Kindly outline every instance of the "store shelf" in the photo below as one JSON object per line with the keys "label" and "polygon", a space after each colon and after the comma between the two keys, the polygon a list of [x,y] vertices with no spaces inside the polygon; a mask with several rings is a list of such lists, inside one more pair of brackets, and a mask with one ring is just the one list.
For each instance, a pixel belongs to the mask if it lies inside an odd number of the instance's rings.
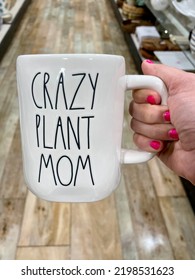
{"label": "store shelf", "polygon": [[142,73],[141,67],[141,63],[143,59],[142,58],[134,42],[133,38],[130,33],[124,32],[122,28],[123,22],[126,20],[122,14],[116,3],[116,0],[110,0],[110,2],[112,6],[114,12],[120,26],[123,33],[125,39],[127,43],[127,45],[131,54],[133,58],[138,72],[141,73]]}
{"label": "store shelf", "polygon": [[21,18],[29,4],[30,4],[31,0],[17,0],[15,4],[10,11],[13,17],[11,23],[5,24],[2,25],[0,31],[0,58],[1,60],[3,56],[13,37],[13,35],[17,27],[20,22]]}
{"label": "store shelf", "polygon": [[152,14],[157,18],[159,23],[168,31],[170,38],[176,42],[185,56],[187,60],[191,63],[192,67],[193,68],[188,70],[195,73],[195,59],[192,55],[190,51],[186,49],[186,46],[189,45],[189,34],[193,27],[194,27],[194,23],[187,17],[181,14],[177,11],[175,9],[170,2],[168,8],[162,11],[156,11],[152,6],[150,0],[145,0],[145,4]]}
{"label": "store shelf", "polygon": [[193,24],[190,20],[190,19],[181,14],[175,10],[175,9],[170,2],[169,7],[168,5],[167,9],[160,11],[155,10],[152,6],[150,0],[145,0],[145,4],[152,13],[164,27],[168,30],[170,34],[179,35],[181,35],[185,37],[186,38],[188,38],[189,34],[189,31],[193,28]]}
{"label": "store shelf", "polygon": [[[190,28],[190,21],[183,16],[181,16],[181,22],[180,24],[178,16],[176,12],[172,14],[172,10],[166,12],[162,12],[154,11],[151,6],[150,1],[146,1],[146,7],[151,14],[151,16],[155,19],[157,18],[156,23],[157,21],[163,30],[167,29],[169,34],[174,39],[179,41],[176,41],[183,53],[183,60],[177,62],[178,67],[182,67],[182,62],[183,61],[183,65],[190,64],[188,69],[185,68],[186,71],[195,72],[195,58],[191,54],[189,47],[188,36]],[[125,38],[126,41],[135,63],[137,69],[140,74],[141,72],[141,63],[143,59],[139,52],[139,47],[136,43],[136,38],[134,34],[130,33],[124,31],[123,27],[125,19],[121,11],[117,5],[116,0],[110,0],[112,6],[115,14]],[[183,26],[182,23],[186,23],[187,24]],[[186,58],[186,64],[184,62]],[[177,66],[173,64],[172,66]]]}

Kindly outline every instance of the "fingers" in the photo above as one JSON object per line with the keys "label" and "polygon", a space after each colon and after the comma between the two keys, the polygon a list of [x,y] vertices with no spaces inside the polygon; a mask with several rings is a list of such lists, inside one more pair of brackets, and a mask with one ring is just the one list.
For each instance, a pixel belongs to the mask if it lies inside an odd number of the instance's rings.
{"label": "fingers", "polygon": [[178,140],[178,135],[175,129],[172,124],[154,124],[152,125],[138,121],[137,120],[133,118],[131,121],[131,126],[132,130],[136,133],[144,136],[148,138],[153,139],[164,141],[169,141]]}
{"label": "fingers", "polygon": [[141,149],[145,151],[152,152],[159,152],[164,149],[166,143],[170,141],[174,141],[179,139],[177,132],[171,123],[170,118],[170,114],[168,110],[164,110],[168,107],[164,106],[145,104],[138,104],[134,102],[131,102],[130,107],[130,113],[133,117],[131,120],[131,129],[135,132],[134,137],[134,141],[137,146]]}
{"label": "fingers", "polygon": [[161,100],[161,99],[160,95],[156,92],[148,89],[137,89],[139,90],[135,90],[132,92],[132,96],[135,102],[140,104],[141,103],[148,103],[153,105],[156,104],[160,104]]}
{"label": "fingers", "polygon": [[[129,108],[129,112],[132,117],[131,122],[131,128],[135,131],[134,137],[134,141],[137,146],[142,150],[150,152],[159,152],[163,150],[168,142],[173,141],[179,139],[178,134],[171,122],[171,116],[169,111],[168,106],[164,106],[160,105],[161,101],[161,97],[157,92],[147,89],[137,89],[132,92],[133,100],[130,104]],[[148,66],[145,66],[145,74],[151,74]],[[143,64],[143,68],[144,70],[144,62]],[[166,73],[166,71],[163,72]]]}
{"label": "fingers", "polygon": [[133,140],[137,147],[142,150],[144,151],[151,152],[159,152],[163,150],[166,144],[164,141],[148,138],[148,137],[135,133],[133,137]]}
{"label": "fingers", "polygon": [[138,121],[150,124],[170,123],[170,114],[167,106],[163,106],[137,103],[133,101],[130,104],[129,108],[129,112],[132,117]]}

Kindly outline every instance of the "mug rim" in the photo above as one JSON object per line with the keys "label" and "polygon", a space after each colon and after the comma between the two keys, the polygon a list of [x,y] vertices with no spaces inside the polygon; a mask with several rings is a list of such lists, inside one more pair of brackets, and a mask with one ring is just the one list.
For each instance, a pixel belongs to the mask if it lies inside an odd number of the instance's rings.
{"label": "mug rim", "polygon": [[98,53],[40,53],[32,54],[28,53],[26,54],[22,54],[18,55],[18,57],[21,56],[61,56],[65,55],[70,56],[109,56],[124,57],[121,55],[114,54]]}
{"label": "mug rim", "polygon": [[52,53],[44,54],[38,53],[40,54],[24,54],[18,55],[17,60],[17,61],[21,59],[30,58],[45,58],[54,57],[58,58],[62,57],[73,58],[107,58],[112,58],[121,59],[125,60],[124,56],[120,55],[111,54],[95,53],[57,53],[59,54]]}

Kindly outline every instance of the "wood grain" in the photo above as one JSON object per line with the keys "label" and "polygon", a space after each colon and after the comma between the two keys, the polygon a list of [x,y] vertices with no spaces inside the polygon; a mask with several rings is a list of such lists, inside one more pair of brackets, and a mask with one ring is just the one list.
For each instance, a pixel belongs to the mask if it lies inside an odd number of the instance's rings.
{"label": "wood grain", "polygon": [[22,217],[24,210],[24,201],[21,199],[0,199],[0,259],[9,260],[14,260],[15,258],[15,254],[17,246],[17,244],[20,232],[20,229]]}
{"label": "wood grain", "polygon": [[23,198],[23,200],[26,196],[27,189],[26,188],[26,184],[24,183],[23,172],[22,164],[21,151],[21,143],[20,136],[19,123],[18,123],[15,130],[12,141],[7,158],[6,158],[2,176],[1,179],[0,197],[7,198]]}
{"label": "wood grain", "polygon": [[120,238],[116,212],[114,196],[113,195],[101,201],[93,203],[88,203],[72,204],[71,240],[71,258],[74,259],[121,259],[121,251]]}
{"label": "wood grain", "polygon": [[[163,219],[160,209],[159,205],[149,171],[145,164],[138,164],[136,165],[126,166],[123,168],[124,176],[126,183],[127,192],[129,203],[130,211],[132,215],[136,245],[139,257],[139,259],[148,259],[148,257],[151,259],[164,259],[166,258],[171,259],[173,258],[171,245],[167,233],[166,226]],[[132,176],[130,181],[129,176]]]}
{"label": "wood grain", "polygon": [[68,260],[70,257],[69,246],[35,246],[31,247],[18,247],[16,254],[16,260],[27,260],[25,259],[32,260]]}
{"label": "wood grain", "polygon": [[30,192],[28,193],[25,205],[23,220],[21,227],[21,231],[20,235],[19,246],[37,246],[68,245],[70,237],[70,205],[65,203],[54,203],[41,200],[36,197]]}

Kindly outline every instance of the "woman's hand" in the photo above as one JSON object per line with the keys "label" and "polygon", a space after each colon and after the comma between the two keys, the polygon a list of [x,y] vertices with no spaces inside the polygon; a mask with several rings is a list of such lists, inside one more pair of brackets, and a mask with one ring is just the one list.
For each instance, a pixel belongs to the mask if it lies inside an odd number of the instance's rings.
{"label": "woman's hand", "polygon": [[159,106],[160,102],[160,95],[157,93],[147,89],[135,90],[133,92],[133,101],[131,102],[129,111],[132,116],[131,126],[135,133],[134,136],[134,143],[141,149],[150,152],[157,152],[160,159],[171,169],[178,175],[187,179],[195,185],[195,74],[189,73],[160,64],[154,64],[147,60],[142,63],[142,70],[145,75],[152,75],[161,78],[167,87],[169,96],[168,97],[167,106]]}

